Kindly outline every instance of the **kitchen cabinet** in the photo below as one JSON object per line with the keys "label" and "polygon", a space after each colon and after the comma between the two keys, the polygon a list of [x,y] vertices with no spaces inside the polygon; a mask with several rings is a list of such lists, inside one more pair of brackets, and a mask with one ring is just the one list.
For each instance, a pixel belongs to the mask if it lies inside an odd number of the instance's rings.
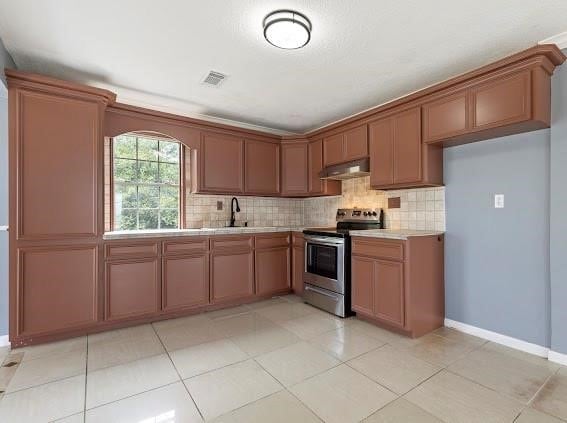
{"label": "kitchen cabinet", "polygon": [[17,283],[18,291],[21,295],[18,308],[17,332],[10,332],[12,336],[16,333],[20,336],[41,336],[93,326],[98,319],[97,301],[98,269],[98,247],[94,245],[67,245],[60,246],[25,247],[18,249],[18,275]]}
{"label": "kitchen cabinet", "polygon": [[280,187],[280,147],[278,143],[247,139],[245,142],[245,163],[244,167],[245,175],[245,192],[248,194],[265,195],[279,195]]}
{"label": "kitchen cabinet", "polygon": [[318,177],[323,167],[323,140],[321,139],[309,142],[308,149],[309,173],[309,196],[326,195],[341,195],[341,182],[333,180],[323,180]]}
{"label": "kitchen cabinet", "polygon": [[380,189],[408,188],[423,186],[433,186],[442,184],[442,150],[435,146],[429,146],[421,142],[421,111],[420,107],[417,107],[395,113],[389,116],[371,123],[369,127],[370,139],[370,183],[373,188]]}
{"label": "kitchen cabinet", "polygon": [[192,237],[188,240],[178,241],[163,241],[162,274],[162,310],[167,312],[192,308],[209,304],[209,267],[208,238]]}
{"label": "kitchen cabinet", "polygon": [[367,125],[363,125],[335,134],[323,138],[324,166],[328,166],[361,158],[368,156],[368,129]]}
{"label": "kitchen cabinet", "polygon": [[305,268],[305,243],[303,233],[297,232],[292,232],[292,288],[294,293],[301,296],[303,293],[304,284],[303,279],[303,275]]}
{"label": "kitchen cabinet", "polygon": [[365,237],[352,237],[351,277],[352,281],[352,307],[359,317],[379,325],[413,337],[421,336],[443,325],[444,317],[443,235],[433,235],[429,236],[410,237],[406,240],[396,240]]}
{"label": "kitchen cabinet", "polygon": [[473,113],[472,124],[472,129],[477,130],[506,125],[528,120],[531,115],[531,70],[525,70],[518,73],[503,77],[499,77],[477,84],[471,88],[471,100]]}
{"label": "kitchen cabinet", "polygon": [[105,317],[108,321],[147,316],[158,313],[160,308],[160,293],[161,283],[159,258],[155,257],[147,258],[134,258],[106,262],[105,277]]}
{"label": "kitchen cabinet", "polygon": [[206,193],[226,193],[235,194],[244,192],[244,140],[238,137],[229,135],[205,132],[201,134],[200,151],[195,152],[194,159],[196,166],[193,177],[193,190],[197,192]]}
{"label": "kitchen cabinet", "polygon": [[211,241],[211,262],[210,266],[211,294],[211,302],[215,304],[240,300],[254,296],[255,279],[254,281],[254,262],[253,241],[252,237],[230,236],[225,237],[214,237]]}
{"label": "kitchen cabinet", "polygon": [[307,196],[309,191],[308,158],[308,143],[301,141],[295,141],[281,144],[282,160],[282,195],[291,196]]}
{"label": "kitchen cabinet", "polygon": [[255,237],[255,281],[256,295],[262,296],[280,293],[287,293],[290,288],[290,237],[289,233],[261,235]]}
{"label": "kitchen cabinet", "polygon": [[423,141],[429,143],[448,138],[454,137],[465,133],[470,129],[469,116],[469,90],[463,90],[456,93],[447,95],[423,105]]}

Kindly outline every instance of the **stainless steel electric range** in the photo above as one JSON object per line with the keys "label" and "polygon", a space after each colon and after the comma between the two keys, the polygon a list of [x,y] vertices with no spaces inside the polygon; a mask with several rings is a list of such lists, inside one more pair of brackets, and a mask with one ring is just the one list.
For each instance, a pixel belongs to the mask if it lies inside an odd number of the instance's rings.
{"label": "stainless steel electric range", "polygon": [[305,240],[305,253],[304,288],[303,298],[305,302],[341,317],[351,316],[350,236],[348,231],[356,230],[379,229],[383,228],[384,213],[382,209],[338,209],[336,216],[337,224],[335,228],[314,228],[304,230]]}

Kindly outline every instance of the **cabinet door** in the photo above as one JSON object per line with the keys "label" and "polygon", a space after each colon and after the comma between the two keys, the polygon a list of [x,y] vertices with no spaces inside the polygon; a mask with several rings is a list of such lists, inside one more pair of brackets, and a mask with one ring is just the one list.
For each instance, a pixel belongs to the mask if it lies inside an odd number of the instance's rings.
{"label": "cabinet door", "polygon": [[240,193],[244,191],[244,175],[243,171],[244,155],[244,147],[243,140],[232,136],[209,133],[204,133],[201,142],[200,163],[200,182],[199,184],[201,191],[233,193]]}
{"label": "cabinet door", "polygon": [[279,144],[268,142],[249,140],[245,140],[245,192],[255,194],[279,194],[280,186],[280,167],[280,148]]}
{"label": "cabinet door", "polygon": [[403,277],[403,262],[376,260],[374,263],[374,313],[376,317],[392,324],[403,327],[405,323],[404,290]]}
{"label": "cabinet door", "polygon": [[168,311],[193,307],[209,303],[209,262],[208,253],[194,255],[169,257],[163,258],[162,265],[162,296],[162,304],[163,310]]}
{"label": "cabinet door", "polygon": [[107,262],[106,267],[106,320],[114,320],[153,314],[159,312],[160,275],[158,258],[147,258],[145,259],[135,259],[112,262]]}
{"label": "cabinet door", "polygon": [[77,245],[59,247],[53,246],[18,249],[17,276],[17,290],[19,297],[17,304],[17,335],[41,335],[96,324],[97,318],[98,254],[97,245],[84,246]]}
{"label": "cabinet door", "polygon": [[221,252],[212,252],[211,257],[211,302],[215,303],[224,302],[250,297],[254,295],[254,259],[252,251],[225,251]]}
{"label": "cabinet door", "polygon": [[276,293],[290,289],[290,254],[289,247],[281,247],[272,249],[260,250],[255,250],[255,263],[256,295],[262,295]]}
{"label": "cabinet door", "polygon": [[442,98],[426,104],[423,107],[423,130],[424,142],[428,143],[450,138],[459,135],[466,133],[469,129],[469,108],[467,91],[462,91]]}
{"label": "cabinet door", "polygon": [[421,117],[420,108],[415,108],[396,115],[394,119],[394,184],[420,182],[422,178],[422,153],[421,130]]}
{"label": "cabinet door", "polygon": [[308,143],[299,142],[297,143],[287,144],[281,145],[282,157],[282,195],[304,196],[308,194],[308,181],[309,177],[308,172]]}
{"label": "cabinet door", "polygon": [[97,210],[103,206],[98,204],[99,168],[98,162],[102,140],[100,136],[100,115],[99,104],[66,97],[59,97],[51,94],[33,93],[21,90],[17,96],[18,116],[14,118],[14,135],[17,140],[17,148],[14,152],[17,176],[17,188],[18,201],[10,206],[17,207],[17,224],[15,228],[18,239],[28,240],[65,238],[92,237],[97,236]]}
{"label": "cabinet door", "polygon": [[368,125],[363,125],[352,129],[345,132],[344,137],[345,161],[353,160],[366,157],[368,156]]}
{"label": "cabinet door", "polygon": [[323,193],[324,189],[324,180],[319,179],[319,174],[323,168],[323,140],[318,140],[313,142],[309,143],[308,147],[309,167],[309,194],[319,194]]}
{"label": "cabinet door", "polygon": [[327,166],[345,161],[344,140],[344,133],[334,135],[324,138],[323,143],[323,148],[324,166]]}
{"label": "cabinet door", "polygon": [[292,286],[294,293],[298,295],[302,295],[303,291],[303,275],[305,267],[305,250],[303,247],[295,246],[292,249],[292,265],[293,269],[292,274]]}
{"label": "cabinet door", "polygon": [[352,256],[351,263],[352,267],[351,271],[352,287],[352,309],[356,311],[370,316],[374,315],[374,269],[374,260],[362,257]]}
{"label": "cabinet door", "polygon": [[394,178],[394,149],[393,145],[394,139],[394,123],[393,118],[386,118],[370,124],[369,128],[370,140],[369,144],[370,156],[370,184],[374,187],[378,187],[393,184]]}
{"label": "cabinet door", "polygon": [[505,78],[501,77],[478,85],[471,89],[471,97],[473,112],[473,129],[483,129],[515,123],[530,119],[531,113],[531,70],[526,70]]}

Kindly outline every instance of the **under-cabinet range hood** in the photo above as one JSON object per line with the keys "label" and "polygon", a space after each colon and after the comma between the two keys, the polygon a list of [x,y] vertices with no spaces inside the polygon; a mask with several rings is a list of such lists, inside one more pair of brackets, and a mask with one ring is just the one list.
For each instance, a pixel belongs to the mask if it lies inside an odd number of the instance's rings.
{"label": "under-cabinet range hood", "polygon": [[325,167],[319,174],[320,179],[345,180],[370,175],[369,158],[360,159],[335,165]]}

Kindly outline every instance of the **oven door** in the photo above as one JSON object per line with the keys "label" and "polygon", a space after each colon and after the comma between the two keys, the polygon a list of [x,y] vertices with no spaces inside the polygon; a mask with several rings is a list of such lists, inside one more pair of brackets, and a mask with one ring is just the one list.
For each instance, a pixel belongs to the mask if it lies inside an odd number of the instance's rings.
{"label": "oven door", "polygon": [[345,249],[345,240],[341,238],[324,237],[307,235],[305,237],[305,263],[304,282],[322,288],[341,294],[345,294],[345,278],[344,271]]}

